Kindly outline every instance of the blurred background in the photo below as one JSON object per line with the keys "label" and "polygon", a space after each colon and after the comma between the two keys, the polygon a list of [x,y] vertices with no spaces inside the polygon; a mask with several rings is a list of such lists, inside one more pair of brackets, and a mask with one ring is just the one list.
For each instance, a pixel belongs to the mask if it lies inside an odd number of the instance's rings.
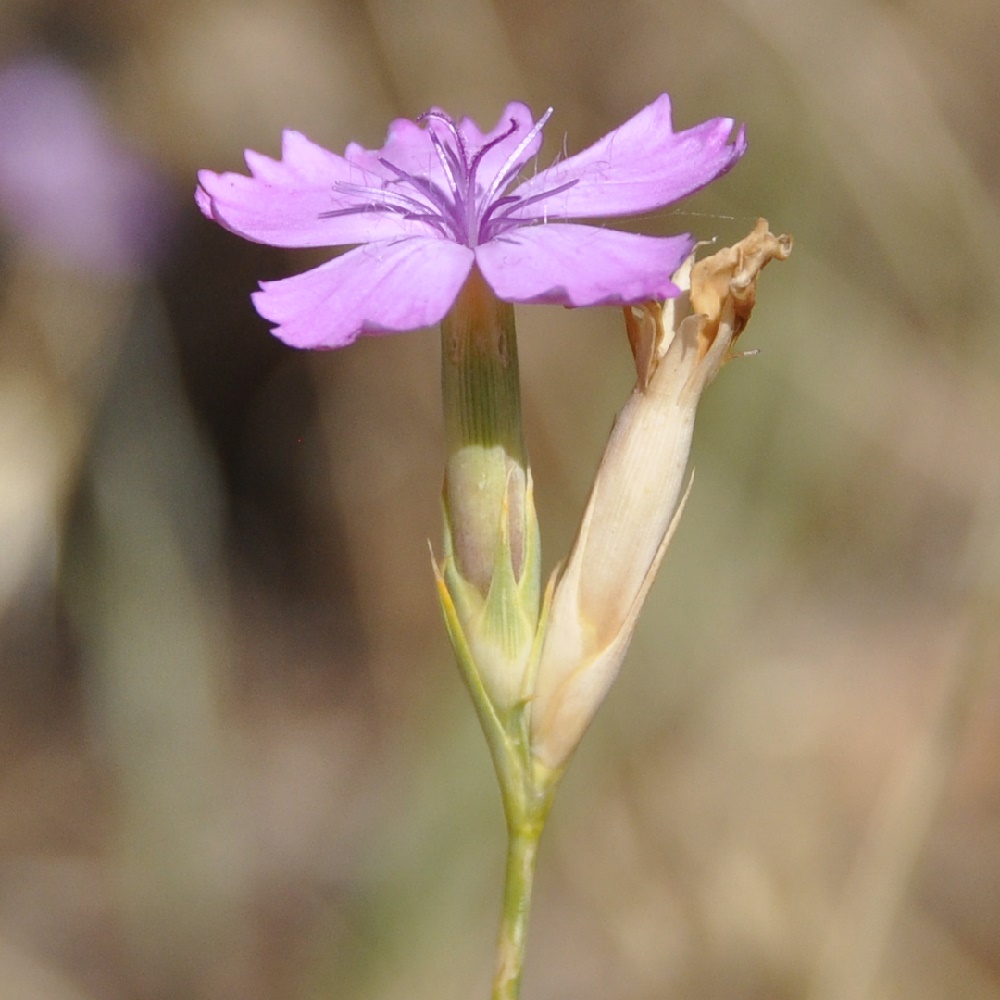
{"label": "blurred background", "polygon": [[[378,147],[390,119],[438,105],[490,127],[510,98],[555,109],[540,162],[581,149],[667,90],[680,128],[723,114],[747,122],[752,149],[732,174],[676,208],[637,221],[642,230],[735,242],[762,216],[797,240],[793,258],[766,271],[745,345],[762,353],[729,366],[701,403],[693,493],[622,674],[569,771],[543,843],[524,1000],[989,999],[1000,996],[1000,281],[1000,82],[994,0],[884,2],[467,0],[0,0],[0,996],[28,1000],[465,1000],[488,995],[503,857],[503,819],[487,753],[451,658],[433,593],[426,541],[438,544],[442,457],[436,333],[367,339],[340,353],[298,353],[274,341],[248,299],[258,280],[291,274],[324,258],[251,245],[203,219],[191,200],[197,168],[241,169],[244,147],[275,155],[286,126],[338,151],[351,140]],[[518,312],[527,419],[548,568],[566,553],[611,422],[632,387],[631,362],[618,311],[527,307]]]}

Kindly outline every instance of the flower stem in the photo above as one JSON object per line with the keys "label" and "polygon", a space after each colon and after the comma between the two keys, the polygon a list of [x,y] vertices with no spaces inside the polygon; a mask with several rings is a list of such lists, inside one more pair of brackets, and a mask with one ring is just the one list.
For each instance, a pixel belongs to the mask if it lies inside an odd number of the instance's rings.
{"label": "flower stem", "polygon": [[497,950],[497,965],[492,994],[493,1000],[518,1000],[525,949],[534,875],[538,846],[544,824],[544,816],[509,825],[507,857],[503,900]]}

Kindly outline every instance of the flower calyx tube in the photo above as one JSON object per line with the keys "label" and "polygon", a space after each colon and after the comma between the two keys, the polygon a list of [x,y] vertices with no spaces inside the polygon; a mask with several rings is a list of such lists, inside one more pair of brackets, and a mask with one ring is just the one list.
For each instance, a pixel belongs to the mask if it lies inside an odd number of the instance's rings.
{"label": "flower calyx tube", "polygon": [[540,615],[540,542],[530,475],[522,433],[519,376],[513,306],[498,299],[475,269],[442,322],[442,385],[447,453],[443,493],[445,548],[438,574],[452,612],[449,630],[459,627],[473,663],[461,664],[468,684],[472,668],[494,712],[502,716],[526,701],[531,657]]}
{"label": "flower calyx tube", "polygon": [[682,511],[686,495],[684,484],[697,407],[703,391],[731,356],[733,344],[746,325],[755,301],[758,273],[772,259],[785,259],[791,251],[791,237],[772,235],[763,219],[745,239],[695,264],[691,258],[672,279],[686,294],[664,302],[624,307],[626,326],[637,367],[637,384],[613,427],[573,549],[554,589],[533,694],[531,721],[532,752],[541,769],[556,772],[564,768],[621,666],[641,609]]}

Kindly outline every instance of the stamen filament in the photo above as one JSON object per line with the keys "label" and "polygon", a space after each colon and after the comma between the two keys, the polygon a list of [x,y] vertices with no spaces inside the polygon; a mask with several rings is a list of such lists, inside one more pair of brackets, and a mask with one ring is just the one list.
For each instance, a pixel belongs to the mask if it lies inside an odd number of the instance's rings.
{"label": "stamen filament", "polygon": [[457,184],[452,166],[449,162],[449,158],[448,154],[451,150],[446,150],[440,138],[434,131],[429,129],[428,131],[430,140],[447,177],[450,187],[457,192]]}
{"label": "stamen filament", "polygon": [[553,112],[551,106],[532,127],[515,149],[508,157],[504,165],[494,178],[480,203],[482,207],[484,217],[495,196],[501,191],[505,189],[521,166],[520,157],[527,147],[541,131]]}
{"label": "stamen filament", "polygon": [[408,214],[415,210],[423,212],[438,206],[427,204],[407,195],[381,188],[351,184],[347,182],[341,182],[335,185],[335,191],[349,196],[368,197],[367,202],[328,211],[321,213],[320,218],[332,218],[353,213],[376,210],[384,210]]}
{"label": "stamen filament", "polygon": [[[484,223],[492,214],[494,224],[505,224],[522,223],[529,220],[522,217],[514,217],[514,213],[526,207],[553,197],[574,186],[578,183],[578,179],[572,179],[552,189],[546,190],[527,197],[512,196],[505,198],[499,199],[490,206],[484,216]],[[503,206],[503,211],[495,214],[495,210]]]}

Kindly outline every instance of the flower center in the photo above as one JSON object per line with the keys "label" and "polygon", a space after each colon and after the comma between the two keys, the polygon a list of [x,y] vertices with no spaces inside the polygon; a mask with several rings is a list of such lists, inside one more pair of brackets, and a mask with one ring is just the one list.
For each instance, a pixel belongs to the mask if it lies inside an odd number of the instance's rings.
{"label": "flower center", "polygon": [[[504,194],[523,164],[525,151],[543,129],[554,109],[549,108],[508,155],[492,177],[480,178],[480,170],[488,153],[515,134],[521,126],[512,118],[507,129],[478,148],[471,150],[458,124],[442,111],[431,110],[418,117],[417,123],[431,123],[427,131],[444,176],[444,184],[432,180],[429,174],[410,173],[380,155],[377,162],[393,176],[382,180],[379,187],[341,182],[334,184],[335,192],[357,199],[356,205],[323,213],[323,219],[372,211],[390,213],[431,226],[444,238],[473,248],[531,220],[515,216],[516,211],[561,192],[576,184],[575,180],[527,198]],[[438,122],[442,128],[431,127]]]}

